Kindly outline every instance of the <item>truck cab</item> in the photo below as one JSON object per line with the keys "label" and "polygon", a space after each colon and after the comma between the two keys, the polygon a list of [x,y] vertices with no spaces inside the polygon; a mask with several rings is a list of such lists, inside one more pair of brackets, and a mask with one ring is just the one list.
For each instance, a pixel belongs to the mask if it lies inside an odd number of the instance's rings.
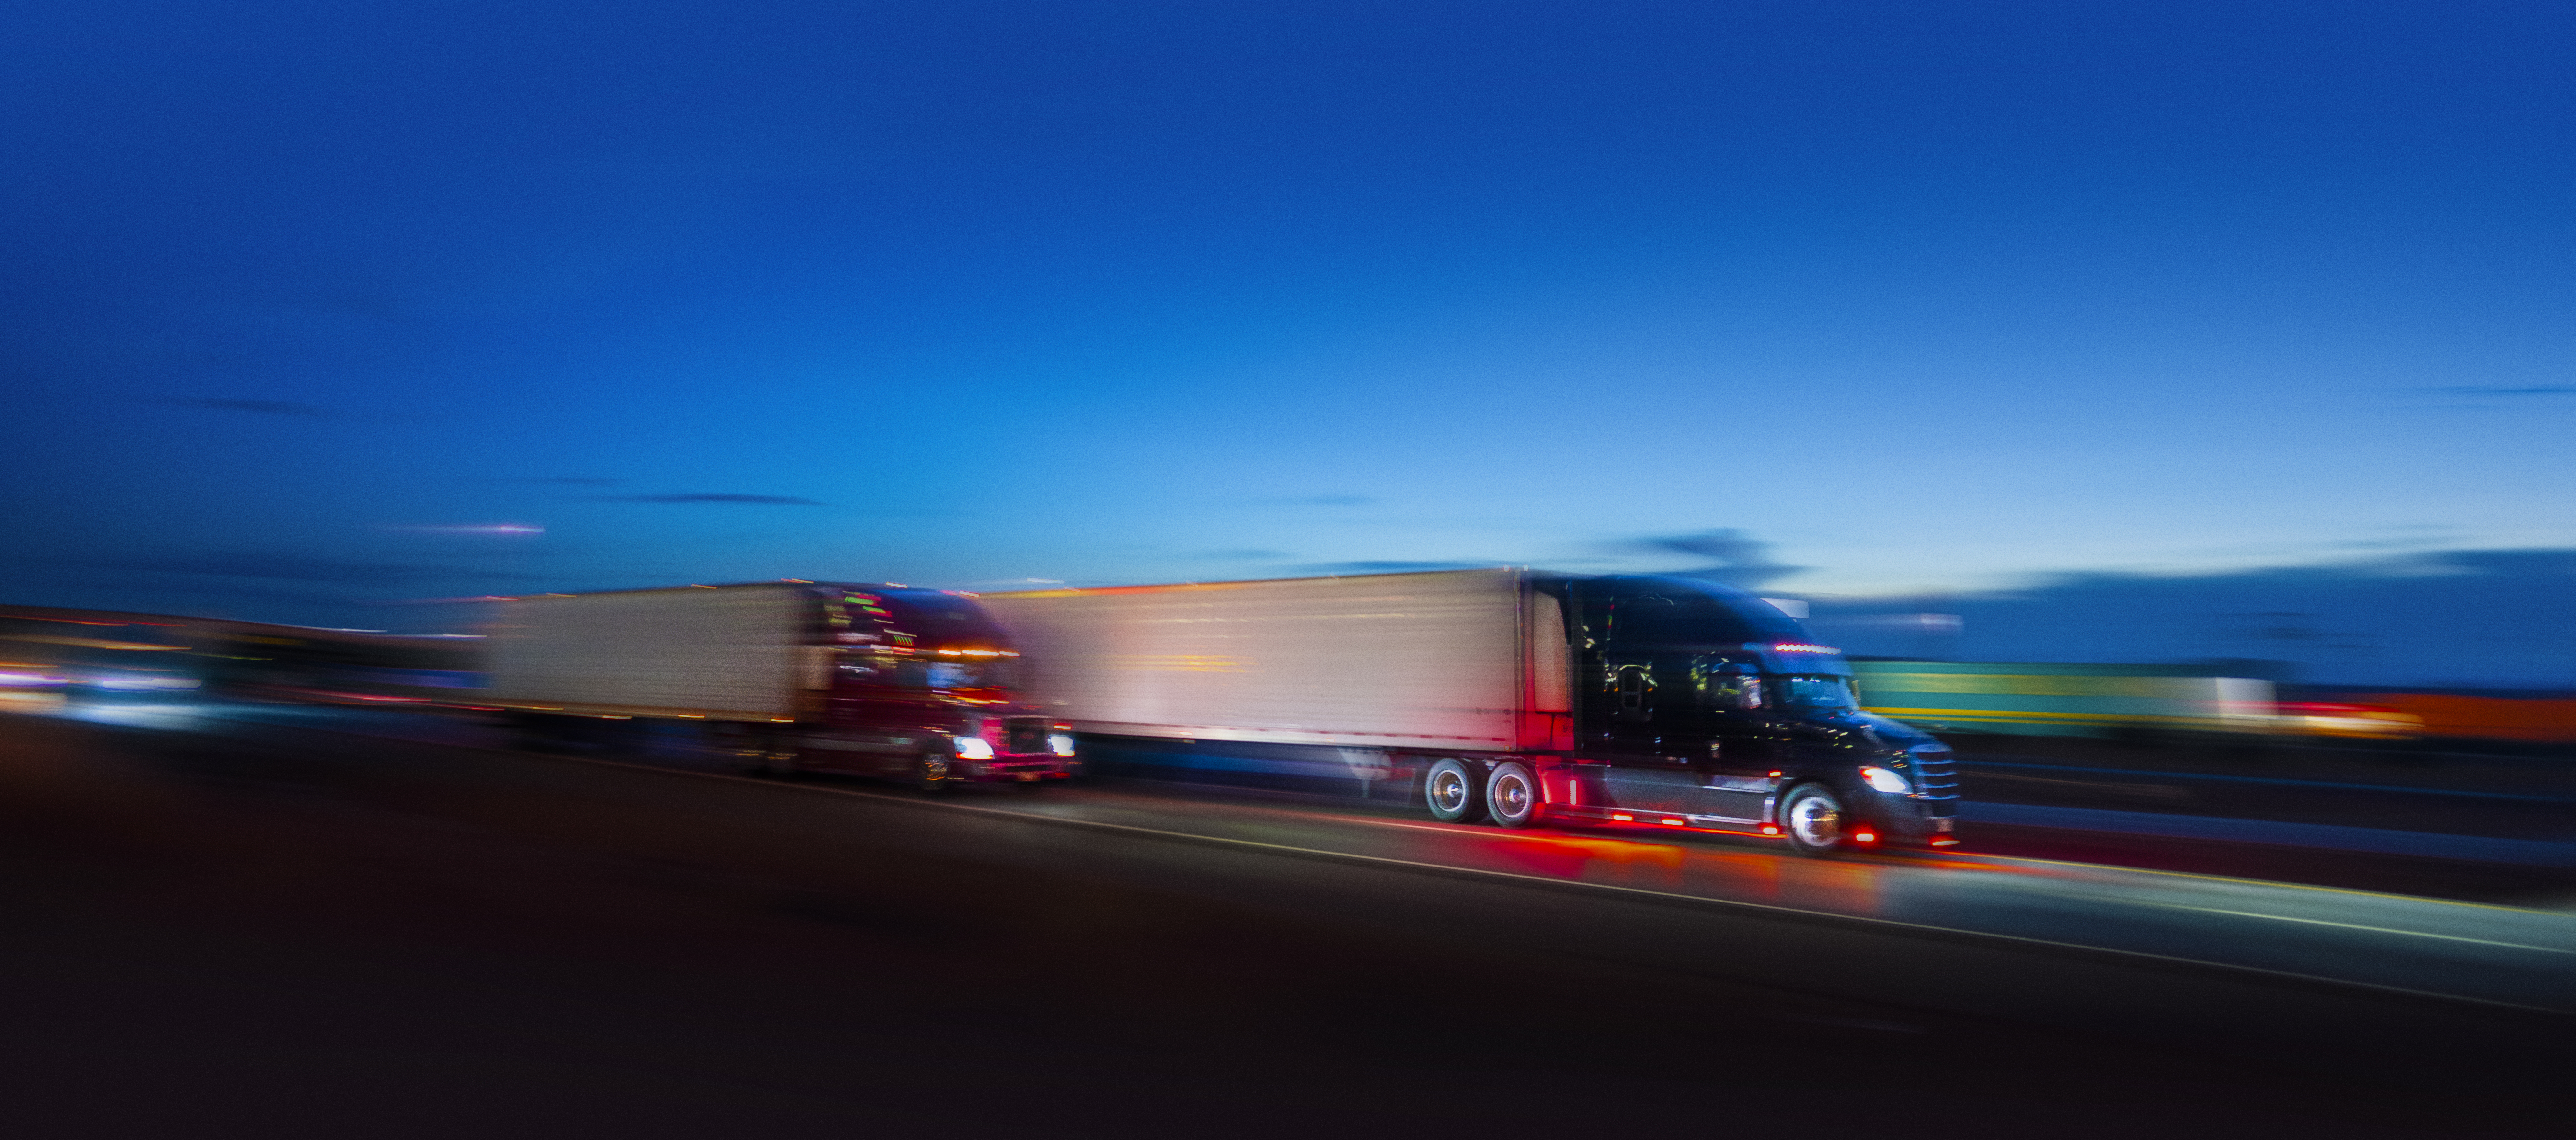
{"label": "truck cab", "polygon": [[1951,750],[1923,732],[1859,709],[1850,668],[1838,650],[1809,641],[1796,621],[1760,598],[1718,584],[1670,577],[1610,576],[1539,583],[1566,610],[1577,746],[1555,764],[1557,781],[1545,781],[1544,814],[1579,820],[1743,832],[1781,837],[1806,854],[1892,844],[1947,846],[1955,843],[1956,785]]}
{"label": "truck cab", "polygon": [[799,735],[796,766],[904,779],[931,791],[976,782],[1035,784],[1067,778],[1080,770],[1070,730],[1021,698],[1021,658],[1008,636],[968,594],[912,587],[853,584],[823,590],[818,637],[831,664],[820,717]]}

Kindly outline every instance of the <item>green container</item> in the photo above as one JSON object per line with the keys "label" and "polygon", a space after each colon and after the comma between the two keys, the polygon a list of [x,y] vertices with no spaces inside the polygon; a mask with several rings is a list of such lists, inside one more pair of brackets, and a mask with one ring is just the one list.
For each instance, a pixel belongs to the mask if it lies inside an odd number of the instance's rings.
{"label": "green container", "polygon": [[2094,736],[2144,728],[2226,732],[2270,731],[2276,721],[2273,686],[2266,680],[2212,676],[2206,665],[2018,663],[1972,663],[1880,660],[1852,662],[1862,706],[1870,711],[1932,731]]}

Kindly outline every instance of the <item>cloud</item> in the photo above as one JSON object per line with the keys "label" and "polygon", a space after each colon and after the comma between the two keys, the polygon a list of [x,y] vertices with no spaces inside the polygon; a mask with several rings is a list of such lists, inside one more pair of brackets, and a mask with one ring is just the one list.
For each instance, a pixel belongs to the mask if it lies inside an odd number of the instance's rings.
{"label": "cloud", "polygon": [[1772,544],[1751,538],[1738,529],[1716,529],[1692,534],[1641,539],[1627,545],[1650,550],[1676,552],[1712,560],[1712,564],[1700,568],[1673,572],[1677,575],[1711,580],[1749,590],[1810,568],[1773,561],[1768,553]]}
{"label": "cloud", "polygon": [[612,496],[601,496],[602,501],[654,503],[720,503],[776,505],[827,505],[822,502],[801,497],[729,493],[683,493],[678,494]]}
{"label": "cloud", "polygon": [[1325,494],[1264,500],[1268,504],[1286,506],[1360,506],[1373,504],[1379,501],[1376,497],[1354,494]]}
{"label": "cloud", "polygon": [[160,397],[155,402],[176,406],[213,410],[287,416],[316,417],[329,415],[326,410],[316,406],[271,400],[212,397]]}
{"label": "cloud", "polygon": [[468,577],[494,576],[456,566],[343,561],[286,553],[246,552],[203,552],[191,554],[56,560],[56,564],[95,570],[129,571],[163,575],[260,579],[364,585],[394,585]]}
{"label": "cloud", "polygon": [[1496,562],[1415,561],[1378,561],[1374,560],[1311,564],[1296,568],[1305,573],[1349,574],[1394,573],[1439,570],[1484,568],[1500,565]]}
{"label": "cloud", "polygon": [[[2060,575],[2011,591],[1908,597],[1815,599],[1814,633],[1854,654],[1908,657],[1928,654],[1981,661],[2226,662],[2223,675],[2303,679],[2331,685],[2454,686],[2563,691],[2576,684],[2576,661],[2566,650],[2576,642],[2576,548],[2527,548],[2448,551],[2193,575],[2100,572]],[[1889,618],[1926,612],[1955,616],[1964,623],[1937,639]]]}
{"label": "cloud", "polygon": [[2563,385],[2514,386],[2457,385],[2437,387],[2433,391],[2462,395],[2487,396],[2538,396],[2576,394],[2576,386]]}

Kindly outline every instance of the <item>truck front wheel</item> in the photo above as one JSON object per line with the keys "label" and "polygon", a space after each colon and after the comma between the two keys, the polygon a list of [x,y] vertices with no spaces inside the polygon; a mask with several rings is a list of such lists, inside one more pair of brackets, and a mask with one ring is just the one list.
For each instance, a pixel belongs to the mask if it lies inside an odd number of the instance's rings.
{"label": "truck front wheel", "polygon": [[1488,814],[1495,823],[1508,828],[1522,828],[1531,826],[1538,822],[1542,813],[1542,807],[1538,781],[1526,765],[1516,762],[1505,762],[1496,766],[1487,780],[1485,798]]}
{"label": "truck front wheel", "polygon": [[1845,812],[1837,797],[1822,784],[1802,784],[1792,791],[1782,804],[1780,817],[1783,831],[1793,851],[1803,856],[1824,857],[1837,851],[1846,845]]}
{"label": "truck front wheel", "polygon": [[917,763],[913,781],[918,789],[926,794],[937,795],[944,794],[950,789],[954,763],[951,757],[940,753],[930,753],[923,756]]}
{"label": "truck front wheel", "polygon": [[1462,761],[1443,758],[1432,765],[1425,776],[1424,796],[1431,815],[1442,822],[1461,823],[1472,822],[1484,808],[1481,783]]}

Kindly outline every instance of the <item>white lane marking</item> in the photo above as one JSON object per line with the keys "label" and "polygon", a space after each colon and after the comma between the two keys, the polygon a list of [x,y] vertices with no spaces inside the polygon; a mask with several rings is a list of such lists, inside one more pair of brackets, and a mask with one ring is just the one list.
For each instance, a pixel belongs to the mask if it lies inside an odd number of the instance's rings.
{"label": "white lane marking", "polygon": [[2532,945],[2446,934],[2333,921],[2183,904],[2149,902],[2144,905],[2173,909],[2187,910],[2374,932],[2462,942],[2547,953],[2576,954],[2576,950]]}
{"label": "white lane marking", "polygon": [[[2565,1016],[2572,1011],[2503,1000],[2121,948],[1716,897],[1426,862],[1085,819],[967,805],[928,799],[585,757],[530,753],[488,746],[432,744],[526,758],[624,769],[670,777],[736,782],[792,791],[843,796],[906,806],[987,815],[1006,819],[1131,833],[1185,841],[1267,850],[1339,861],[1399,867],[1456,875],[1525,882],[1547,887],[1631,895],[1693,904],[1754,910],[1853,924],[1976,938],[2274,977],[2310,983]],[[290,728],[374,740],[377,734],[297,725]]]}
{"label": "white lane marking", "polygon": [[2388,892],[2200,873],[2027,857],[1997,855],[1972,851],[1950,850],[1941,854],[1944,859],[1995,864],[2026,864],[2045,867],[2068,868],[2078,871],[2158,876],[2264,887],[2397,900],[2413,903],[2521,913],[2560,916],[2567,912],[2538,908],[2399,894]]}

